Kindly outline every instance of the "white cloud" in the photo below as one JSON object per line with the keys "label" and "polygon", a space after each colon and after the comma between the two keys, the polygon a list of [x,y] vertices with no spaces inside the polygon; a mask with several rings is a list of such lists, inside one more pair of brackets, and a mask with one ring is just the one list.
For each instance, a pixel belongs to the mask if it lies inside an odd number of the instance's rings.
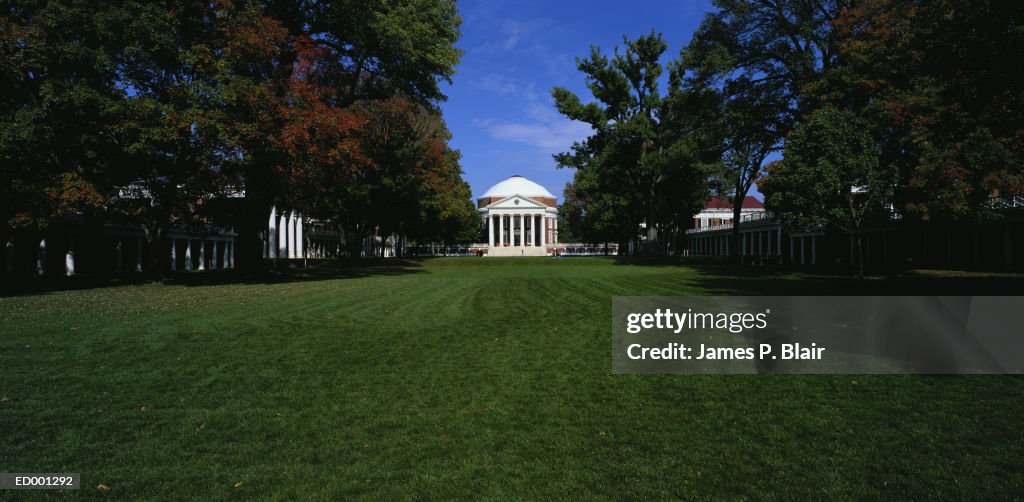
{"label": "white cloud", "polygon": [[535,24],[529,24],[510,19],[505,21],[502,26],[501,31],[504,39],[501,45],[504,50],[511,50],[515,48],[522,38],[526,37],[533,31],[536,26]]}
{"label": "white cloud", "polygon": [[468,80],[468,85],[472,88],[492,93],[501,97],[518,97],[530,100],[538,99],[534,83],[524,83],[520,80],[495,73],[489,73],[481,77]]}
{"label": "white cloud", "polygon": [[499,140],[523,143],[551,153],[568,151],[574,141],[581,141],[591,134],[591,127],[587,124],[562,118],[550,118],[546,119],[519,122],[511,121],[480,120],[473,123],[484,130],[492,137]]}
{"label": "white cloud", "polygon": [[504,19],[490,22],[492,33],[488,41],[469,50],[470,54],[483,55],[493,55],[497,53],[512,51],[522,47],[523,42],[529,40],[533,34],[543,31],[550,21],[544,19],[526,20]]}

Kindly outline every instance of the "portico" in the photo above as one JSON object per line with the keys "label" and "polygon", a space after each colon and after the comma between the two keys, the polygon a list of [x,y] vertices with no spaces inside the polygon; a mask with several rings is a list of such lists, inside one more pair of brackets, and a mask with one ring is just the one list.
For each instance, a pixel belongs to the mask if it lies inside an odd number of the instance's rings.
{"label": "portico", "polygon": [[557,205],[555,197],[542,187],[520,176],[513,176],[493,187],[478,199],[480,211],[488,238],[488,256],[545,256],[549,254],[549,247],[557,243]]}

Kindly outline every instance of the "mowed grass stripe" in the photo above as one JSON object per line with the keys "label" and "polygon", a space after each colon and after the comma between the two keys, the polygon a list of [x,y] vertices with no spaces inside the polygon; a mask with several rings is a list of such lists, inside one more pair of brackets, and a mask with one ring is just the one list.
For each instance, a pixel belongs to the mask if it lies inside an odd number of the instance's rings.
{"label": "mowed grass stripe", "polygon": [[[714,272],[680,266],[624,264],[604,258],[528,259],[438,259],[322,277],[292,271],[271,283],[194,286],[128,286],[1,299],[0,422],[8,433],[0,442],[0,464],[6,472],[49,470],[83,473],[87,496],[102,481],[117,495],[135,498],[225,498],[235,494],[276,498],[538,498],[821,497],[1002,497],[1021,492],[1024,439],[1019,427],[1021,385],[1016,377],[945,378],[881,376],[612,376],[610,362],[610,312],[612,295],[691,295],[738,283]],[[837,289],[826,281],[796,282],[792,273],[750,279],[777,290]]]}

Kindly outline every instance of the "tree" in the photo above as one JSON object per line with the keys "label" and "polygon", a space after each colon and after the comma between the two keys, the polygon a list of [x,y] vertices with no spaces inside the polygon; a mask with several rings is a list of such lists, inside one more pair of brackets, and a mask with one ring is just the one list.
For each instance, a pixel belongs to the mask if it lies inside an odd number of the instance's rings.
{"label": "tree", "polygon": [[739,259],[739,223],[743,201],[752,186],[763,173],[763,164],[770,154],[782,148],[784,136],[817,104],[803,92],[806,87],[820,80],[822,73],[829,71],[837,62],[837,49],[832,24],[849,2],[839,0],[716,0],[717,11],[707,15],[689,45],[682,53],[682,62],[689,72],[687,85],[694,89],[712,89],[721,93],[725,138],[721,187],[732,197],[734,206],[731,253]]}
{"label": "tree", "polygon": [[865,224],[885,221],[890,214],[886,206],[891,202],[896,180],[895,171],[879,164],[879,152],[868,121],[850,112],[827,107],[814,113],[807,122],[801,124],[789,135],[783,159],[771,167],[770,172],[762,181],[760,187],[765,196],[766,206],[778,216],[795,226],[810,226],[825,225],[839,229],[855,238],[855,258],[859,275],[864,274],[862,231]]}
{"label": "tree", "polygon": [[622,236],[635,236],[638,229],[618,216],[629,210],[623,198],[617,195],[598,188],[597,174],[590,170],[577,170],[572,181],[565,186],[563,203],[558,211],[560,219],[564,217],[565,224],[559,221],[560,228],[566,228],[581,241],[594,244],[612,241],[622,243]]}
{"label": "tree", "polygon": [[119,57],[118,83],[124,88],[127,96],[119,108],[115,133],[126,157],[125,168],[112,176],[110,209],[117,215],[139,226],[151,250],[150,273],[155,280],[162,280],[164,270],[165,238],[171,227],[184,227],[203,232],[214,231],[217,223],[206,210],[212,201],[220,198],[233,187],[230,167],[241,155],[228,130],[224,83],[231,78],[222,63],[230,32],[224,24],[231,18],[231,7],[187,2],[167,1],[127,4],[124,47]]}
{"label": "tree", "polygon": [[[279,23],[287,32],[287,47],[259,72],[264,80],[262,98],[236,108],[235,115],[252,132],[241,145],[245,161],[240,176],[246,183],[247,222],[240,231],[239,239],[254,244],[241,247],[240,263],[259,264],[258,234],[265,226],[265,217],[272,205],[290,203],[287,185],[292,181],[291,168],[281,164],[295,158],[288,149],[288,139],[279,137],[278,131],[301,128],[303,124],[285,123],[307,115],[296,112],[296,108],[313,107],[321,114],[332,115],[358,113],[353,107],[362,102],[385,99],[398,94],[428,108],[444,98],[438,83],[450,80],[462,52],[453,45],[459,36],[460,19],[454,0],[405,0],[400,2],[347,0],[316,3],[304,8],[291,2],[269,2],[261,4],[260,12]],[[359,196],[355,188],[335,187],[350,200]],[[270,103],[279,115],[266,117],[266,103]],[[355,213],[359,208],[348,204],[348,211]],[[297,87],[304,87],[300,97],[296,98]],[[329,136],[339,131],[324,133]]]}
{"label": "tree", "polygon": [[[289,154],[287,165],[292,190],[287,200],[294,206],[319,219],[335,223],[349,238],[349,243],[358,243],[376,231],[385,236],[396,234],[419,240],[452,242],[479,228],[479,221],[470,199],[470,189],[461,177],[458,153],[447,146],[451,134],[437,112],[399,96],[388,99],[359,102],[345,109],[325,105],[317,98],[293,108],[282,141]],[[297,90],[305,92],[311,90],[299,80]]]}
{"label": "tree", "polygon": [[745,94],[755,88],[767,89],[753,94],[779,94],[782,102],[782,123],[791,126],[777,131],[783,135],[799,120],[817,107],[816,96],[805,92],[806,88],[820,81],[822,75],[838,65],[840,60],[837,37],[833,25],[835,20],[854,3],[849,0],[713,0],[717,10],[707,15],[683,54],[683,61],[693,74],[693,81],[703,83],[732,83],[732,89],[727,89],[726,96]]}
{"label": "tree", "polygon": [[[273,1],[194,2],[186,0],[134,1],[111,3],[80,0],[72,2],[18,2],[0,16],[0,80],[13,92],[4,94],[0,140],[4,180],[3,227],[42,228],[51,217],[91,209],[116,212],[123,220],[139,225],[151,244],[154,274],[162,273],[163,237],[172,225],[200,229],[222,224],[211,209],[226,192],[245,190],[245,208],[236,214],[239,223],[239,263],[250,266],[259,263],[258,238],[272,204],[297,203],[296,195],[310,188],[296,185],[313,162],[326,159],[336,165],[349,164],[332,179],[352,197],[367,184],[348,183],[362,159],[355,148],[346,162],[328,158],[354,145],[353,129],[361,124],[359,104],[400,94],[428,109],[444,97],[438,83],[450,79],[461,52],[453,46],[461,24],[453,0],[353,1],[303,4]],[[321,145],[325,150],[300,157],[287,149],[297,144]],[[349,214],[358,208],[350,197],[344,208]],[[310,141],[289,137],[305,129]]]}
{"label": "tree", "polygon": [[117,10],[103,2],[76,1],[72,2],[20,2],[7,6],[0,15],[0,88],[4,89],[0,103],[0,243],[13,234],[37,237],[53,218],[99,211],[107,200],[99,182],[119,160],[118,147],[111,133],[114,117],[112,110],[124,95],[115,84],[117,26],[120,20]]}
{"label": "tree", "polygon": [[1019,77],[1019,61],[1024,51],[1024,36],[1020,30],[1024,17],[1024,6],[1018,2],[945,0],[933,2],[901,2],[874,0],[859,3],[836,20],[839,54],[845,65],[832,71],[815,91],[823,100],[856,110],[869,120],[881,146],[881,162],[898,170],[899,176],[894,202],[906,220],[959,219],[974,221],[998,217],[990,198],[1024,193],[1024,83]]}
{"label": "tree", "polygon": [[[764,173],[763,167],[768,156],[781,148],[785,109],[782,94],[778,88],[771,86],[747,86],[747,77],[740,77],[724,85],[726,98],[722,106],[722,118],[724,136],[722,164],[719,173],[721,179],[717,184],[732,196],[733,206],[731,254],[740,260],[740,220],[742,212],[742,204],[753,185]],[[746,90],[735,90],[739,86]]]}
{"label": "tree", "polygon": [[594,46],[588,59],[577,59],[578,69],[584,73],[588,87],[598,102],[583,104],[578,96],[563,88],[554,88],[552,92],[557,109],[568,118],[589,123],[595,133],[584,141],[574,144],[571,152],[555,155],[558,166],[576,168],[571,200],[567,199],[567,207],[573,229],[581,238],[615,240],[625,247],[626,242],[639,243],[638,234],[642,224],[646,225],[648,251],[665,252],[664,242],[659,242],[659,230],[680,229],[679,215],[688,212],[684,221],[688,221],[696,204],[691,191],[665,193],[664,187],[677,187],[700,178],[698,145],[689,140],[685,109],[679,105],[687,101],[682,97],[681,78],[672,78],[668,98],[659,93],[659,79],[665,70],[659,61],[667,46],[661,35],[652,32],[632,41],[624,38],[625,48],[610,59]]}

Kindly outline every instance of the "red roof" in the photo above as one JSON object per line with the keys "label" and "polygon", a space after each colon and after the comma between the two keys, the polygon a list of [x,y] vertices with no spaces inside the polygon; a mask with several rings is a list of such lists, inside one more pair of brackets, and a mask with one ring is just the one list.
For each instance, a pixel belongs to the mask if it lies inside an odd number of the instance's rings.
{"label": "red roof", "polygon": [[[706,209],[733,209],[733,204],[727,200],[717,197],[712,197],[705,206]],[[763,203],[752,196],[748,195],[744,199],[741,208],[744,209],[760,209],[764,208]]]}

